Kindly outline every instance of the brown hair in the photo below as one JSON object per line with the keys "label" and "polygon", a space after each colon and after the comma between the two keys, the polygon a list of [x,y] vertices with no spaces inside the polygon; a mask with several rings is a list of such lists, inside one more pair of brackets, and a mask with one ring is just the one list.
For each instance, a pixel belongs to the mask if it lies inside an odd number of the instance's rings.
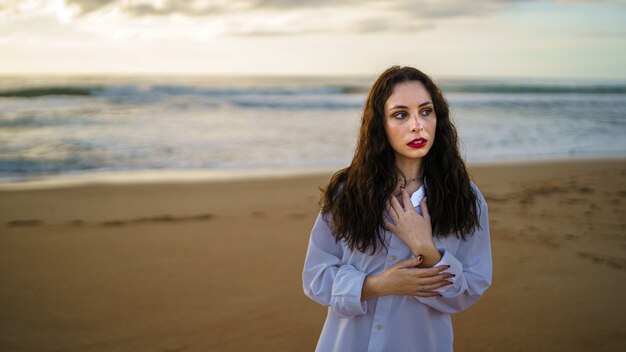
{"label": "brown hair", "polygon": [[344,239],[349,247],[364,252],[371,250],[372,254],[381,246],[385,247],[383,221],[385,203],[391,196],[396,187],[398,170],[395,164],[395,154],[388,140],[385,130],[385,118],[384,107],[396,84],[411,81],[421,81],[431,95],[437,120],[434,143],[422,163],[425,184],[428,196],[427,203],[432,223],[434,236],[445,237],[453,234],[463,239],[478,226],[477,197],[471,187],[469,176],[458,149],[458,138],[456,129],[450,120],[448,104],[442,93],[429,76],[412,67],[393,66],[383,72],[373,85],[365,103],[357,146],[351,164],[333,175],[329,183],[323,190],[320,202],[324,219],[328,222],[337,241]]}

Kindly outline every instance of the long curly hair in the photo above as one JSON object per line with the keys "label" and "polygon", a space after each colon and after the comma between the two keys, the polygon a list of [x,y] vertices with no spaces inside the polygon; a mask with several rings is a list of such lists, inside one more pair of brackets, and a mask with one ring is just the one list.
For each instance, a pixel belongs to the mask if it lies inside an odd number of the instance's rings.
{"label": "long curly hair", "polygon": [[422,161],[424,181],[428,196],[427,203],[433,228],[433,235],[443,238],[452,235],[465,239],[478,225],[477,197],[472,188],[466,166],[459,153],[457,132],[449,116],[449,106],[441,91],[429,76],[412,67],[392,66],[380,75],[369,92],[364,108],[357,146],[351,164],[333,175],[328,185],[323,189],[320,202],[324,219],[329,223],[336,241],[345,240],[350,249],[364,252],[371,250],[373,255],[381,246],[385,248],[383,223],[385,204],[396,188],[399,170],[395,163],[395,153],[386,136],[384,107],[396,84],[411,81],[422,82],[431,96],[436,116],[436,126],[434,144]]}

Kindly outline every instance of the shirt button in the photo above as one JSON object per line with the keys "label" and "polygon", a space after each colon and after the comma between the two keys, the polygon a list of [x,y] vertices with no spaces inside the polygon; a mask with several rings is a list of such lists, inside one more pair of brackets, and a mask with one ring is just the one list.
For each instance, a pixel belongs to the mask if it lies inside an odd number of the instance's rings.
{"label": "shirt button", "polygon": [[377,324],[377,330],[380,330],[378,331],[382,330],[383,326],[382,324]]}
{"label": "shirt button", "polygon": [[393,261],[397,260],[397,256],[396,255],[392,255],[391,258]]}

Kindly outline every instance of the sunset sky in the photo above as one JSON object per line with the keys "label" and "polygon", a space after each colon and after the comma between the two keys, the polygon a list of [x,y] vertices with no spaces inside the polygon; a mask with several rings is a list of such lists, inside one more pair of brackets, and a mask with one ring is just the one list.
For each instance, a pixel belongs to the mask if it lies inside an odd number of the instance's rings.
{"label": "sunset sky", "polygon": [[213,0],[199,1],[143,0],[0,0],[0,73],[159,73],[291,75],[352,75],[377,73],[391,64],[413,65],[433,74],[455,76],[553,77],[626,79],[626,0],[603,1],[407,0],[372,1],[364,0]]}

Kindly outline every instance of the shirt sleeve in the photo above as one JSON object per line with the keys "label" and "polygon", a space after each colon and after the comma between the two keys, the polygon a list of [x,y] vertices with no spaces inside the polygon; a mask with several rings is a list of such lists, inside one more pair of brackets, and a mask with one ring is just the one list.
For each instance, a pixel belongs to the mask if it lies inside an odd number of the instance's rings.
{"label": "shirt sleeve", "polygon": [[351,317],[367,313],[367,303],[361,301],[361,293],[366,274],[358,270],[354,266],[342,264],[343,249],[341,244],[337,243],[328,225],[324,219],[324,215],[320,213],[312,229],[302,275],[304,292],[307,296],[319,304],[330,307],[339,317]]}
{"label": "shirt sleeve", "polygon": [[458,313],[468,308],[475,303],[492,283],[492,263],[487,204],[481,193],[476,186],[472,184],[477,196],[479,204],[479,227],[465,240],[461,240],[457,251],[454,255],[450,251],[443,249],[441,261],[434,266],[448,265],[451,267],[444,272],[455,274],[450,280],[453,284],[441,288],[435,291],[440,293],[443,297],[415,297],[421,302],[441,312],[449,314]]}

